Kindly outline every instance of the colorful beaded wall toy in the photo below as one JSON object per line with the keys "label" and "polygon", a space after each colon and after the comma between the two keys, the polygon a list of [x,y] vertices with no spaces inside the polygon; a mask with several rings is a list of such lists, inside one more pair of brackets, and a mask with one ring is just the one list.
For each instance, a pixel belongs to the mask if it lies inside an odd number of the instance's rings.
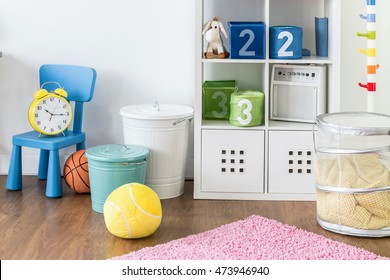
{"label": "colorful beaded wall toy", "polygon": [[379,67],[379,64],[376,63],[376,14],[375,10],[376,6],[376,0],[366,0],[367,4],[367,16],[360,14],[360,18],[361,18],[367,21],[367,33],[361,33],[357,32],[357,36],[367,37],[367,50],[359,49],[359,53],[360,52],[367,55],[367,84],[359,83],[359,86],[367,89],[367,112],[373,112],[375,107],[374,100],[376,89],[376,71]]}

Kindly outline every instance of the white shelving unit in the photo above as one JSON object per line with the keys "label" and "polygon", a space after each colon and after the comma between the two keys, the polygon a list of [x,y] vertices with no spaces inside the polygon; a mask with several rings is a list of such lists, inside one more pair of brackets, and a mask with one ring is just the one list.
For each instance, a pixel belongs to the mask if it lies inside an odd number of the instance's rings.
{"label": "white shelving unit", "polygon": [[[315,64],[327,66],[327,112],[338,112],[340,105],[340,1],[335,0],[196,0],[196,83],[194,133],[194,199],[284,200],[315,200],[315,192],[314,148],[312,134],[313,124],[270,120],[270,81],[273,64]],[[261,126],[243,128],[231,125],[229,121],[209,120],[202,120],[202,85],[205,80],[238,80],[239,91],[249,89],[262,91],[265,95],[265,123]],[[203,55],[206,43],[201,33],[203,24],[215,16],[219,16],[225,27],[229,21],[263,21],[266,26],[266,59],[205,59]],[[294,25],[303,27],[303,47],[311,51],[312,56],[291,60],[269,59],[269,27],[276,25]],[[316,57],[315,52],[315,17],[328,17],[329,57]],[[229,49],[229,41],[224,39],[224,45]]]}

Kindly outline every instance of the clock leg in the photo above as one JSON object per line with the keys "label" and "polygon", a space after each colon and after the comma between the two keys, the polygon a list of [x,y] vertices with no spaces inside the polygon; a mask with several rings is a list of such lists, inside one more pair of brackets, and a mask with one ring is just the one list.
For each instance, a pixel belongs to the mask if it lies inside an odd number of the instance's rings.
{"label": "clock leg", "polygon": [[49,154],[48,171],[47,175],[46,190],[46,196],[51,198],[55,198],[63,196],[62,195],[62,189],[60,172],[59,155],[59,151],[57,150],[55,151],[50,151]]}
{"label": "clock leg", "polygon": [[40,149],[40,155],[38,173],[38,179],[45,180],[47,179],[48,167],[49,154],[49,150]]}
{"label": "clock leg", "polygon": [[22,189],[22,161],[21,146],[13,145],[10,164],[6,184],[6,189],[8,190],[17,191]]}

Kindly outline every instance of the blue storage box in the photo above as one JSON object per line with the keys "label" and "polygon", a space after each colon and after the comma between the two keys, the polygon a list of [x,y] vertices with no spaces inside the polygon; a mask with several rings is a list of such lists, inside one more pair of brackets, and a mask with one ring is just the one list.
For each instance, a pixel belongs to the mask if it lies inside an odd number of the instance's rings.
{"label": "blue storage box", "polygon": [[298,59],[302,58],[302,41],[303,31],[301,27],[295,26],[271,26],[269,29],[269,54],[270,58],[277,59]]}
{"label": "blue storage box", "polygon": [[266,41],[265,36],[265,23],[260,21],[258,22],[229,22],[228,24],[230,35],[230,50],[232,59],[265,59],[265,51],[266,47],[265,42]]}

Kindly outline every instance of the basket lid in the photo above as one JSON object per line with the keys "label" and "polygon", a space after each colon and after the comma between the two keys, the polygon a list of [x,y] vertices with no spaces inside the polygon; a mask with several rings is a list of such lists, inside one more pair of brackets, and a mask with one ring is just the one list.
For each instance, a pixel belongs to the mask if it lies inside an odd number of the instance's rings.
{"label": "basket lid", "polygon": [[121,108],[120,113],[121,116],[135,119],[150,120],[162,120],[181,118],[191,117],[193,114],[193,108],[184,105],[170,104],[159,104],[157,101],[153,104],[141,104],[129,105]]}
{"label": "basket lid", "polygon": [[85,156],[89,159],[106,162],[137,162],[145,160],[149,154],[149,150],[144,147],[135,145],[115,144],[109,144],[105,145],[97,146],[87,149]]}
{"label": "basket lid", "polygon": [[339,113],[324,114],[317,116],[317,124],[320,129],[328,131],[332,133],[338,134],[357,135],[365,136],[374,135],[390,135],[390,116],[382,114],[375,113],[361,112],[341,112]]}

